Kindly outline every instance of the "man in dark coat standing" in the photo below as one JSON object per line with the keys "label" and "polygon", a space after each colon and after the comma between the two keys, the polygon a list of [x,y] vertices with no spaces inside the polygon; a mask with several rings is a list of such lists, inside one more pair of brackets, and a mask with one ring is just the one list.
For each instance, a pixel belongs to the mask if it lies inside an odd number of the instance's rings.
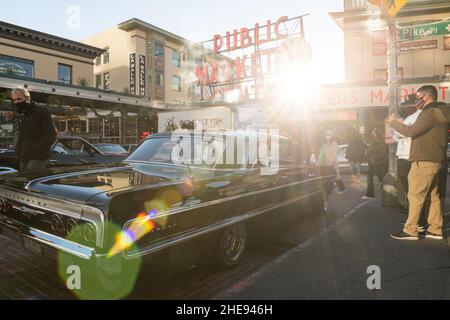
{"label": "man in dark coat standing", "polygon": [[419,221],[421,214],[427,195],[430,194],[431,198],[431,203],[428,218],[429,227],[426,236],[427,239],[444,240],[443,227],[443,216],[439,194],[439,173],[446,153],[448,138],[448,114],[442,104],[437,102],[438,93],[436,87],[432,86],[423,86],[418,90],[417,97],[420,106],[423,110],[415,124],[407,126],[397,119],[394,115],[390,116],[388,120],[393,128],[404,136],[412,138],[412,142],[410,160],[412,163],[412,167],[408,177],[409,181],[409,190],[408,194],[409,206],[409,215],[405,227],[401,232],[391,235],[393,239],[404,240],[419,240]]}
{"label": "man in dark coat standing", "polygon": [[48,161],[51,156],[51,145],[56,141],[57,132],[50,114],[47,110],[38,105],[32,101],[28,90],[21,88],[12,90],[11,97],[17,111],[20,115],[18,124],[19,134],[16,146],[16,151],[20,164],[20,170],[35,169],[41,169],[45,168]]}

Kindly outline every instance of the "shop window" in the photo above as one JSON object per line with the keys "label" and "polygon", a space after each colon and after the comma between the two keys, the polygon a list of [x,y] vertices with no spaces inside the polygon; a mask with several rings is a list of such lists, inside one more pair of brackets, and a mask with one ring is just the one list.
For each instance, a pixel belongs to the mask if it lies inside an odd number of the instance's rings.
{"label": "shop window", "polygon": [[120,118],[113,117],[109,117],[105,119],[104,120],[104,136],[106,140],[106,138],[113,139],[119,139],[120,141],[120,134],[121,136],[120,129]]}
{"label": "shop window", "polygon": [[0,55],[0,73],[2,73],[16,76],[20,76],[32,78],[34,77],[34,61],[13,57],[2,55]]}
{"label": "shop window", "polygon": [[66,132],[67,130],[66,124],[67,124],[65,117],[56,117],[52,120],[54,120],[55,127],[56,127],[58,132]]}
{"label": "shop window", "polygon": [[63,83],[66,84],[72,84],[72,66],[63,64],[58,64],[58,81]]}
{"label": "shop window", "polygon": [[87,126],[86,124],[86,120],[82,120],[78,118],[74,118],[76,119],[72,119],[68,120],[68,125],[67,123],[69,133],[72,135],[84,135],[86,132]]}

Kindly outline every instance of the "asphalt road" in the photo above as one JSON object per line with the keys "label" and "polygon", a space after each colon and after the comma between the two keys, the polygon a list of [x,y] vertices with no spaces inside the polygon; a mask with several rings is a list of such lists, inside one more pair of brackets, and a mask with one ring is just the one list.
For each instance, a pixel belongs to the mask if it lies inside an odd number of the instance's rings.
{"label": "asphalt road", "polygon": [[[325,216],[302,222],[282,231],[279,237],[269,243],[251,248],[238,268],[220,272],[210,270],[207,266],[201,266],[176,276],[162,287],[152,286],[152,279],[142,279],[128,299],[177,299],[190,300],[213,299],[241,299],[245,300],[268,299],[450,299],[450,241],[438,241],[424,240],[417,242],[398,242],[389,238],[390,233],[401,229],[401,223],[406,220],[406,215],[389,208],[382,208],[379,200],[365,201],[361,200],[365,188],[363,184],[349,185],[345,195],[334,194],[330,199],[329,210]],[[56,267],[54,262],[27,252],[19,245],[0,236],[0,299],[75,299],[56,274]],[[367,285],[367,268],[374,265],[381,269],[381,290],[368,290]],[[450,230],[450,217],[446,216],[447,234]]]}

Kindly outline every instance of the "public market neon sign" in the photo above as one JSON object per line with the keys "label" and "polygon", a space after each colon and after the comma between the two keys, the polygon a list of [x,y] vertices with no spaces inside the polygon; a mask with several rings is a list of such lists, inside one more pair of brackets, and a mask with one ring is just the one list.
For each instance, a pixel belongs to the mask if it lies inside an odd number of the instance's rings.
{"label": "public market neon sign", "polygon": [[[274,58],[278,48],[272,48],[260,50],[258,46],[271,42],[287,39],[289,36],[288,32],[280,30],[280,26],[288,21],[288,16],[282,16],[275,22],[268,20],[266,26],[261,26],[257,22],[252,30],[245,27],[226,32],[225,36],[217,34],[213,36],[213,50],[215,54],[230,53],[237,50],[243,50],[255,46],[255,50],[250,54],[245,54],[235,59],[223,59],[225,61],[197,64],[195,73],[197,86],[201,86],[219,84],[230,84],[249,79],[261,77],[265,75],[274,73]],[[262,61],[266,62],[263,65]],[[250,61],[250,68],[248,63]]]}

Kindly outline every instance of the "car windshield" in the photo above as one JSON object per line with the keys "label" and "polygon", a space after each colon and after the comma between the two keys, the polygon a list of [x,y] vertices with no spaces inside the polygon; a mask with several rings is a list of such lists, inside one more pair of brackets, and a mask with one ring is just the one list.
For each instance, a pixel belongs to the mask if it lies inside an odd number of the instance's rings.
{"label": "car windshield", "polygon": [[96,147],[105,153],[127,153],[127,152],[122,146],[118,145],[96,145]]}
{"label": "car windshield", "polygon": [[152,162],[171,163],[175,163],[175,159],[173,159],[173,151],[175,147],[179,145],[178,141],[174,141],[169,137],[160,137],[146,140],[137,148],[133,154],[126,159],[126,161],[135,162]]}

